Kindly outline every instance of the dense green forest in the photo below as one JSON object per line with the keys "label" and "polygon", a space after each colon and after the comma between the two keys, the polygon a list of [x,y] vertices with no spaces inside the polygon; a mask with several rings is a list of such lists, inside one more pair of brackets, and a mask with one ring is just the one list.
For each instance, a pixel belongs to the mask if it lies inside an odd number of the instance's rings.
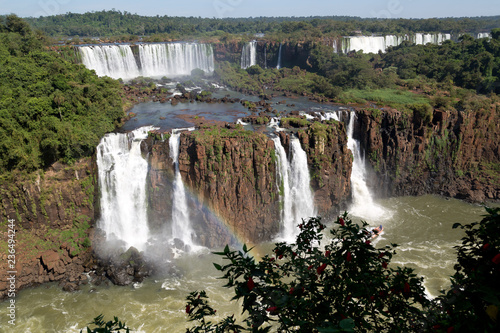
{"label": "dense green forest", "polygon": [[375,54],[365,54],[361,52],[353,52],[348,55],[332,53],[331,47],[317,42],[311,47],[307,62],[293,68],[269,69],[253,66],[244,70],[237,65],[226,62],[220,63],[216,69],[216,74],[221,82],[235,89],[239,89],[244,92],[252,91],[258,94],[264,94],[266,87],[276,90],[302,94],[323,96],[342,103],[353,102],[363,103],[367,100],[378,102],[382,105],[391,105],[398,108],[413,108],[411,104],[431,104],[436,107],[477,110],[488,109],[490,101],[476,94],[500,94],[500,29],[492,29],[492,39],[474,39],[466,34],[458,42],[448,41],[440,45],[416,45],[406,42],[383,53]]}
{"label": "dense green forest", "polygon": [[364,19],[357,17],[334,16],[330,17],[267,17],[245,18],[227,18],[221,19],[213,18],[156,16],[152,17],[117,11],[99,11],[82,14],[70,13],[60,15],[26,19],[32,26],[43,31],[51,36],[70,36],[91,37],[116,36],[129,34],[139,36],[159,34],[168,34],[172,39],[179,38],[209,36],[229,34],[247,34],[262,33],[276,35],[290,35],[320,37],[327,34],[332,35],[348,35],[358,31],[368,34],[374,33],[395,34],[422,32],[448,32],[453,33],[483,31],[489,31],[500,26],[500,16],[467,18],[421,19]]}
{"label": "dense green forest", "polygon": [[0,23],[0,173],[17,169],[29,171],[46,167],[59,160],[69,162],[92,153],[102,136],[115,128],[115,122],[123,115],[120,84],[116,81],[108,78],[99,78],[84,66],[72,64],[63,60],[57,53],[47,50],[43,34],[32,30],[27,23],[13,14],[4,18]]}

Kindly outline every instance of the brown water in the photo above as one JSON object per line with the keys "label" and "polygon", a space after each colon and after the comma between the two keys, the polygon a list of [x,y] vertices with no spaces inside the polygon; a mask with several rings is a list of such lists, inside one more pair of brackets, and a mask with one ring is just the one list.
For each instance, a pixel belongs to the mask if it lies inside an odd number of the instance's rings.
{"label": "brown water", "polygon": [[[207,250],[201,253],[186,255],[175,262],[181,272],[175,276],[150,278],[138,287],[119,287],[115,286],[103,287],[83,286],[82,290],[74,293],[63,292],[57,285],[45,285],[40,287],[21,291],[16,299],[16,325],[12,327],[6,323],[6,310],[0,311],[2,315],[0,332],[77,332],[84,327],[96,316],[102,312],[108,319],[117,316],[138,332],[183,332],[193,324],[186,321],[185,306],[185,298],[190,291],[205,289],[212,300],[212,304],[221,318],[228,314],[241,314],[238,305],[230,301],[232,295],[230,290],[222,288],[223,281],[216,279],[219,275],[211,263],[221,260]],[[433,196],[389,198],[379,202],[391,217],[383,222],[385,228],[383,234],[374,242],[376,247],[384,246],[390,242],[400,244],[392,263],[394,265],[403,265],[415,268],[417,273],[425,277],[425,285],[430,295],[437,296],[440,290],[448,286],[456,258],[453,246],[458,245],[463,230],[450,228],[456,222],[466,223],[480,220],[485,211],[481,206],[468,204],[457,200],[448,200]],[[270,251],[272,244],[261,244],[260,251]],[[7,303],[0,303],[1,308],[5,310]],[[374,226],[380,221],[367,221]]]}

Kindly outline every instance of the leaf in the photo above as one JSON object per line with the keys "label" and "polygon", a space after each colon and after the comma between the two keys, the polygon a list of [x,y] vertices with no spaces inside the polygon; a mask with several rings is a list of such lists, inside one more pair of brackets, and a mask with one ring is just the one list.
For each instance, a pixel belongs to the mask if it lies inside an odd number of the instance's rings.
{"label": "leaf", "polygon": [[249,252],[247,250],[247,247],[245,243],[243,246],[243,252],[245,253]]}
{"label": "leaf", "polygon": [[348,318],[340,321],[340,326],[344,331],[349,332],[353,332],[353,330],[355,326],[354,320],[350,318]]}
{"label": "leaf", "polygon": [[218,270],[221,271],[222,269],[221,265],[217,264],[218,263],[213,263],[214,267]]}
{"label": "leaf", "polygon": [[230,252],[229,247],[230,246],[226,245],[223,252],[224,254],[228,254]]}
{"label": "leaf", "polygon": [[460,223],[454,223],[452,227],[452,229],[455,229],[462,226],[461,225]]}

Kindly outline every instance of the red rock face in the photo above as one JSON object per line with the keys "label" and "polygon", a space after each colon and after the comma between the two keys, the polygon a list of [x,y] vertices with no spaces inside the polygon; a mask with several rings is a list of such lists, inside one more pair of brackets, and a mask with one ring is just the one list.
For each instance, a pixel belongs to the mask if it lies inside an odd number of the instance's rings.
{"label": "red rock face", "polygon": [[[180,139],[179,168],[185,185],[197,200],[190,207],[191,220],[198,236],[198,242],[207,246],[219,246],[232,242],[232,234],[237,234],[241,241],[253,243],[270,240],[279,232],[281,212],[273,141],[263,134],[255,133],[237,134],[236,130],[226,130],[224,135],[210,134],[205,130],[182,133]],[[302,145],[308,156],[316,205],[320,214],[324,216],[338,213],[340,207],[345,208],[345,203],[350,195],[350,176],[352,161],[350,152],[347,148],[345,131],[342,124],[325,124],[324,133],[315,133],[313,129],[305,128],[298,132]],[[173,178],[173,167],[168,150],[168,142],[154,142],[150,138],[146,145],[150,147],[150,210],[154,221],[164,220],[170,216],[171,207],[166,207],[165,202],[172,196],[170,184]],[[281,133],[280,138],[287,151],[289,140],[288,134]],[[219,222],[226,221],[226,228]]]}
{"label": "red rock face", "polygon": [[383,189],[383,195],[418,195],[433,193],[477,202],[500,199],[500,177],[498,171],[500,156],[500,115],[494,107],[489,111],[480,112],[464,111],[448,111],[434,110],[431,121],[426,122],[418,117],[393,110],[383,112],[377,117],[367,110],[358,113],[359,120],[358,127],[355,131],[376,174],[373,178],[377,188]]}

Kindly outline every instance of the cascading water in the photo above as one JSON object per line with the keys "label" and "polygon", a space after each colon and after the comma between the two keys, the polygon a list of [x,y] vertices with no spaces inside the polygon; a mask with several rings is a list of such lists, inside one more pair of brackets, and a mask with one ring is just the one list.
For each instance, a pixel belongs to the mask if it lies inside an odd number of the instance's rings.
{"label": "cascading water", "polygon": [[116,79],[120,78],[127,80],[140,76],[154,77],[169,76],[177,76],[190,75],[191,71],[198,68],[210,74],[214,72],[214,61],[213,50],[210,44],[186,43],[166,43],[164,44],[142,44],[138,46],[138,53],[137,62],[132,50],[131,45],[104,45],[84,46],[78,47],[82,58],[82,62],[87,68],[95,70],[97,75],[102,76],[108,76]]}
{"label": "cascading water", "polygon": [[373,202],[373,198],[366,182],[366,174],[365,161],[362,155],[359,142],[353,138],[356,115],[354,111],[351,111],[347,130],[348,142],[347,144],[353,155],[353,161],[351,177],[352,198],[353,202],[349,210],[349,212],[358,217],[374,222],[389,218],[387,211]]}
{"label": "cascading water", "polygon": [[82,63],[89,69],[93,69],[98,76],[108,76],[116,79],[120,78],[127,79],[137,77],[141,75],[130,45],[97,45],[93,46],[85,46],[79,47]]}
{"label": "cascading water", "polygon": [[99,181],[101,193],[101,217],[98,223],[99,227],[106,233],[107,240],[118,240],[124,242],[126,248],[134,245],[139,251],[144,250],[148,240],[149,232],[147,215],[146,180],[148,169],[148,162],[142,157],[140,147],[141,143],[147,136],[148,131],[152,130],[152,127],[143,127],[126,134],[114,133],[106,134],[97,147],[97,162],[99,173]]}
{"label": "cascading water", "polygon": [[278,58],[277,67],[275,68],[280,69],[281,67],[281,63],[282,49],[282,45],[281,43],[279,47]]}
{"label": "cascading water", "polygon": [[[338,52],[347,53],[355,51],[363,50],[364,53],[378,53],[379,51],[386,52],[388,48],[400,45],[404,40],[409,40],[418,45],[423,45],[430,43],[438,45],[451,38],[451,34],[441,34],[443,33],[429,34],[417,33],[410,39],[408,35],[400,36],[393,35],[379,36],[347,36],[342,38],[341,43],[341,48]],[[337,46],[335,42],[334,47],[334,52],[337,52]]]}
{"label": "cascading water", "polygon": [[169,140],[170,153],[175,169],[175,173],[173,185],[172,212],[172,238],[182,240],[184,244],[193,247],[193,231],[191,226],[187,201],[186,193],[179,169],[179,162],[178,158],[179,156],[180,134],[182,130],[194,130],[194,128],[189,128],[185,129],[174,129]]}
{"label": "cascading water", "polygon": [[310,178],[307,161],[307,156],[305,152],[302,148],[299,140],[295,137],[290,137],[290,162],[278,136],[271,139],[274,143],[277,158],[276,162],[278,174],[277,180],[280,191],[280,199],[282,202],[281,223],[282,227],[280,238],[288,242],[293,242],[298,233],[297,225],[300,223],[302,218],[306,219],[315,215],[315,211],[313,195],[310,186]]}
{"label": "cascading water", "polygon": [[186,43],[172,43],[170,44],[147,44],[139,45],[139,56],[141,60],[142,76],[152,77],[165,75],[172,76],[176,76],[191,75],[191,71],[198,68],[208,73],[212,73],[214,69],[214,64],[213,51],[211,46],[206,44]]}
{"label": "cascading water", "polygon": [[241,69],[245,69],[252,66],[257,64],[256,57],[257,51],[256,53],[257,41],[252,41],[243,46],[241,58]]}

